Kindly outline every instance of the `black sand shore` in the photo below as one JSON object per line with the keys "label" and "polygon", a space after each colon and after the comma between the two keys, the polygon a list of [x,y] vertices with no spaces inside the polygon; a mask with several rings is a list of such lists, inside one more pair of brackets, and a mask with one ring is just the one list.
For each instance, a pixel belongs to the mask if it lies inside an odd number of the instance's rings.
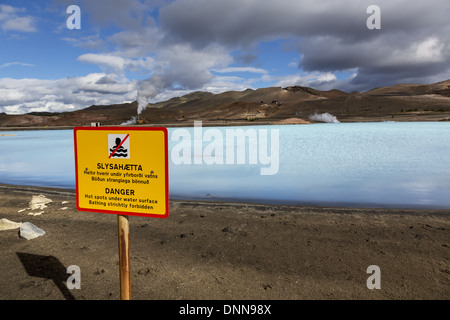
{"label": "black sand shore", "polygon": [[[131,290],[133,300],[252,299],[293,300],[316,299],[431,299],[446,300],[450,298],[450,210],[403,210],[313,207],[186,201],[171,201],[168,219],[130,217]],[[16,222],[30,222],[47,232],[43,236],[30,240],[19,238],[18,229],[0,231],[0,300],[62,300],[66,299],[87,300],[110,300],[119,299],[117,216],[110,214],[77,212],[74,191],[57,189],[0,185],[0,217]],[[78,265],[81,271],[81,289],[68,290],[66,268],[71,265]],[[371,275],[366,272],[370,264],[380,267],[380,289],[368,289],[366,282]],[[29,210],[32,195],[42,195],[53,201],[41,210]],[[44,212],[39,215],[29,215],[38,211]]]}

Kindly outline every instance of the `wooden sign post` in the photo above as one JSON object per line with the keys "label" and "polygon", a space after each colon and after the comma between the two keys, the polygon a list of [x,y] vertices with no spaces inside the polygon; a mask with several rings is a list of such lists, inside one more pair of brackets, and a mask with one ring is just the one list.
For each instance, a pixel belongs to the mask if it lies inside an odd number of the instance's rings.
{"label": "wooden sign post", "polygon": [[130,273],[129,234],[129,223],[128,216],[122,215],[118,215],[118,229],[119,251],[119,257],[120,279],[120,294],[121,300],[131,300],[131,286]]}
{"label": "wooden sign post", "polygon": [[129,215],[148,217],[168,218],[168,140],[166,128],[143,127],[75,127],[74,133],[76,184],[76,202],[78,211],[85,211],[118,214],[118,235],[120,278],[120,296],[122,300],[131,300],[130,272]]}

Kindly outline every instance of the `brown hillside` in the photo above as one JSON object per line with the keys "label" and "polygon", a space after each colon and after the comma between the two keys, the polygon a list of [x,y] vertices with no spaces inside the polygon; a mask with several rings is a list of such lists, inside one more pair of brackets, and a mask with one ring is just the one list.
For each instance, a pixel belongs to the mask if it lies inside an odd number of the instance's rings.
{"label": "brown hillside", "polygon": [[[431,84],[401,84],[389,87],[380,87],[362,93],[356,92],[348,93],[338,90],[322,91],[307,87],[293,86],[282,88],[273,87],[254,90],[232,91],[216,94],[208,92],[194,92],[168,100],[148,105],[139,117],[139,124],[171,126],[176,125],[191,126],[194,120],[201,120],[211,125],[286,123],[280,121],[293,118],[307,119],[314,113],[330,113],[336,116],[341,122],[394,120],[399,121],[450,121],[450,80]],[[22,115],[12,115],[0,114],[0,127],[7,129],[13,127],[77,126],[88,125],[92,122],[99,122],[103,125],[119,125],[137,115],[137,102],[114,105],[94,106],[73,112],[53,113],[33,113]],[[300,119],[297,123],[303,123]]]}

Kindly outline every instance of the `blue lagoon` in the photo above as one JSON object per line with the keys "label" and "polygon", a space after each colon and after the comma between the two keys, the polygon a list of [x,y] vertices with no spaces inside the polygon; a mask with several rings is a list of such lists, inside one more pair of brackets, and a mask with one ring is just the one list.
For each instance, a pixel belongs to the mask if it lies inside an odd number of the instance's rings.
{"label": "blue lagoon", "polygon": [[[440,122],[384,122],[380,123],[335,123],[304,125],[230,127],[203,128],[200,142],[193,127],[181,128],[168,128],[169,138],[169,191],[171,199],[238,201],[286,204],[365,207],[417,208],[450,208],[450,123]],[[0,133],[0,183],[20,185],[43,186],[75,189],[73,130],[6,131]],[[258,135],[256,144],[266,143],[266,154],[261,154],[261,148],[252,148],[251,139],[245,140],[245,161],[215,162],[206,160],[205,154],[214,155],[209,148],[213,140],[204,136],[212,132],[225,138],[228,130],[245,131],[250,128],[257,132],[267,132],[266,141]],[[277,152],[277,170],[269,174],[261,174],[261,169],[270,165],[250,160],[255,149],[259,156],[272,156],[272,163]],[[192,161],[180,161],[180,132],[192,138],[192,153],[181,155],[191,157]],[[223,152],[233,152],[235,160],[242,151],[237,143],[230,146],[224,139]],[[195,158],[199,154],[195,149],[204,157],[201,161]],[[275,137],[277,143],[275,149],[273,144]]]}

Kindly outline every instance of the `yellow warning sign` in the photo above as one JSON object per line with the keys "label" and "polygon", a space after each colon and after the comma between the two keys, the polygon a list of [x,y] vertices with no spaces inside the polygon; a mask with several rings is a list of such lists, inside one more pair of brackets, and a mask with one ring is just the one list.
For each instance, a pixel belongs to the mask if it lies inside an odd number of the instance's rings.
{"label": "yellow warning sign", "polygon": [[142,127],[75,127],[74,132],[76,182],[76,198],[78,210],[85,211],[166,218],[168,214],[168,140],[166,128]]}

